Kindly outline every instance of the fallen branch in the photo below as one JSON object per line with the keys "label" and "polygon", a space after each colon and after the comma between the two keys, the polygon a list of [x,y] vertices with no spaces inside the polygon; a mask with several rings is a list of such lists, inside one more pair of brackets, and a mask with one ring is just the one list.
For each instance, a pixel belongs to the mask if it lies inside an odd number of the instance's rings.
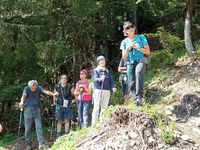
{"label": "fallen branch", "polygon": [[136,119],[135,122],[135,128],[139,134],[142,140],[143,144],[142,148],[143,146],[142,150],[144,147],[144,150],[146,150],[147,146],[145,143],[143,136],[141,132],[138,128],[136,124]]}
{"label": "fallen branch", "polygon": [[[98,140],[105,136],[106,134],[105,134],[105,131],[100,132],[99,134],[97,134],[88,139],[86,139],[79,143],[79,144],[76,145],[76,148],[80,147],[82,145],[85,143],[89,141],[94,140],[96,138],[100,136],[100,138],[98,138]],[[101,136],[100,135],[101,135]]]}

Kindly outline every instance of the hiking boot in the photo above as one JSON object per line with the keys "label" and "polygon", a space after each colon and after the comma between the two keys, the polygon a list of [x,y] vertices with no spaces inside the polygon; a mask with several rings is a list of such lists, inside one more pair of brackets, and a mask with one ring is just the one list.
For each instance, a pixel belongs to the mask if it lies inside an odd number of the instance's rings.
{"label": "hiking boot", "polygon": [[38,150],[45,150],[49,148],[44,144],[40,145],[39,144]]}
{"label": "hiking boot", "polygon": [[57,140],[60,136],[61,138],[61,133],[56,133],[56,138]]}
{"label": "hiking boot", "polygon": [[142,104],[142,98],[137,98],[136,101],[135,101],[137,106],[141,106]]}
{"label": "hiking boot", "polygon": [[26,147],[26,150],[32,150],[32,146],[28,144]]}
{"label": "hiking boot", "polygon": [[63,133],[65,134],[63,135],[67,135],[71,132],[68,131]]}

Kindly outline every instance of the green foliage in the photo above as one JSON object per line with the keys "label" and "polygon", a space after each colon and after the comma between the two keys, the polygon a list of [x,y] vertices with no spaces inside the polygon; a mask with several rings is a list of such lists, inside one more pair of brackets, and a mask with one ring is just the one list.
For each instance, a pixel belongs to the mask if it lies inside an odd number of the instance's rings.
{"label": "green foliage", "polygon": [[162,138],[165,142],[169,144],[173,142],[175,139],[175,137],[173,135],[174,130],[176,129],[176,126],[174,122],[173,121],[169,122],[167,115],[163,114],[161,115],[157,115],[156,122],[157,127],[161,130],[161,134]]}
{"label": "green foliage", "polygon": [[196,52],[200,54],[200,40],[199,40],[195,42],[195,46]]}
{"label": "green foliage", "polygon": [[165,31],[166,30],[162,27],[158,29],[158,34],[160,38],[160,42],[161,42],[165,50],[166,49],[170,49],[172,52],[181,48],[183,48],[184,45],[182,44],[184,44],[183,40],[182,40],[177,36],[174,35],[169,32]]}
{"label": "green foliage", "polygon": [[157,34],[159,35],[161,44],[162,44],[163,48],[161,51],[156,51],[151,53],[151,65],[150,63],[151,68],[155,67],[159,67],[163,66],[164,67],[171,64],[179,57],[185,54],[184,45],[183,41],[180,38],[165,31],[164,28],[160,28]]}
{"label": "green foliage", "polygon": [[12,143],[12,142],[16,140],[16,136],[11,133],[8,133],[4,135],[2,139],[0,136],[1,140],[0,141],[0,150],[1,148],[2,147],[7,146],[7,145]]}
{"label": "green foliage", "polygon": [[[120,86],[115,87],[117,88],[117,90],[114,94],[114,92],[111,93],[110,101],[109,104],[114,106],[117,105],[124,103],[123,102],[123,94]],[[116,81],[115,82],[116,84]]]}
{"label": "green foliage", "polygon": [[157,66],[159,64],[161,65],[162,63],[162,67],[164,64],[164,66],[169,65],[173,63],[173,54],[172,54],[170,49],[163,49],[165,50],[155,52],[151,54],[151,67],[152,65],[156,66],[155,65]]}

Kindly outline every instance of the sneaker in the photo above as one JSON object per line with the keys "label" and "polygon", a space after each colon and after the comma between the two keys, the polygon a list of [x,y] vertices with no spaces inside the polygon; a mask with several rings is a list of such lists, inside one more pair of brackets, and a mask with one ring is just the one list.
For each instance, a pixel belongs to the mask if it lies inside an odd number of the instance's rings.
{"label": "sneaker", "polygon": [[32,150],[32,146],[28,144],[26,147],[26,150]]}
{"label": "sneaker", "polygon": [[136,104],[139,106],[142,105],[142,98],[137,98],[136,100]]}
{"label": "sneaker", "polygon": [[61,138],[61,133],[56,133],[56,138],[57,140],[60,136]]}
{"label": "sneaker", "polygon": [[63,133],[65,134],[63,135],[67,135],[71,132],[68,131]]}

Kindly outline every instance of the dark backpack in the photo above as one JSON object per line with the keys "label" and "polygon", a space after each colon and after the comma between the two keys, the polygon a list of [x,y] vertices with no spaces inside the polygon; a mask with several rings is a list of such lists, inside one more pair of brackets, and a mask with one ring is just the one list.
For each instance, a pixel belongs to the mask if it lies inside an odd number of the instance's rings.
{"label": "dark backpack", "polygon": [[[150,63],[151,59],[150,60],[150,55],[146,54],[143,55],[148,59],[148,65]],[[142,46],[143,49],[144,47],[144,45],[142,40],[141,35],[139,35],[139,39]]]}

